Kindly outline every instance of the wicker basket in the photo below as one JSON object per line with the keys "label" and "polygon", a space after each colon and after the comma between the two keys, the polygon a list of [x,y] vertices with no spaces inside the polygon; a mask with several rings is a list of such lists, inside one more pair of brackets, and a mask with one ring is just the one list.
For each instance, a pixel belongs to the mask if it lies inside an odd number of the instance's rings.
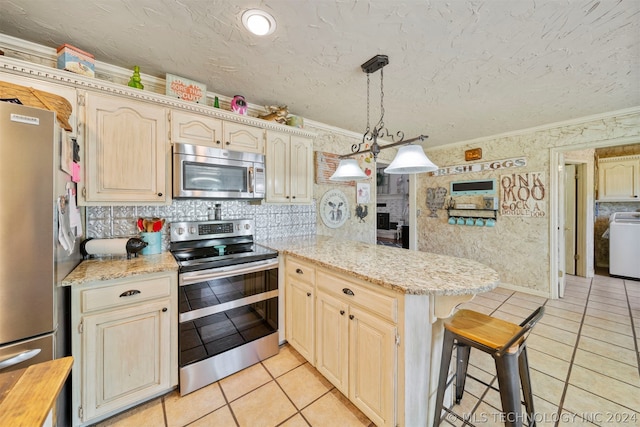
{"label": "wicker basket", "polygon": [[23,105],[47,109],[51,111],[55,111],[57,119],[62,127],[69,132],[73,130],[68,120],[72,110],[71,104],[66,99],[61,96],[38,90],[33,88],[0,81],[0,98],[18,98]]}

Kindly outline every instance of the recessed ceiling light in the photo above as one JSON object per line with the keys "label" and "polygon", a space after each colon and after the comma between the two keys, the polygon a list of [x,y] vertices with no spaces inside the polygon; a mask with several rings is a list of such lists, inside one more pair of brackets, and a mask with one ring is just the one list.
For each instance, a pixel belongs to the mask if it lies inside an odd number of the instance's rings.
{"label": "recessed ceiling light", "polygon": [[275,19],[271,15],[264,11],[257,9],[251,9],[243,12],[242,19],[243,25],[252,33],[259,36],[263,36],[271,34],[275,31],[276,25]]}

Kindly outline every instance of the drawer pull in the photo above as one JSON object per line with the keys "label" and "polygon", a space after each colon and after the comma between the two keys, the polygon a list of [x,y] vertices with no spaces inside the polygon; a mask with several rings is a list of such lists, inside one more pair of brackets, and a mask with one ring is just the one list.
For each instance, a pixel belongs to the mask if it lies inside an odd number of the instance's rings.
{"label": "drawer pull", "polygon": [[344,310],[340,310],[340,314],[343,315],[345,314],[345,311]]}
{"label": "drawer pull", "polygon": [[344,294],[352,296],[354,296],[354,292],[351,289],[347,288],[343,288],[342,290]]}
{"label": "drawer pull", "polygon": [[354,319],[354,315],[349,315],[349,319],[353,320]]}
{"label": "drawer pull", "polygon": [[311,293],[309,292],[307,292],[307,296],[310,297],[311,295]]}
{"label": "drawer pull", "polygon": [[130,290],[126,291],[121,294],[120,293],[120,297],[126,297],[135,295],[141,293],[141,291],[137,290],[133,289],[135,290]]}
{"label": "drawer pull", "polygon": [[167,312],[168,310],[168,308],[164,307],[162,308],[162,312]]}
{"label": "drawer pull", "polygon": [[304,274],[303,270],[299,268],[297,268],[296,271],[297,274]]}

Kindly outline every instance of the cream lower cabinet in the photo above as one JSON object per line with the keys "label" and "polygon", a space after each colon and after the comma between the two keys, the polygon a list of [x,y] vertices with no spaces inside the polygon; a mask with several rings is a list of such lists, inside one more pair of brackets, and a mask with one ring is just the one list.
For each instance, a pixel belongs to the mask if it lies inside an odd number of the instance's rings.
{"label": "cream lower cabinet", "polygon": [[305,263],[300,263],[289,259],[286,263],[285,306],[285,337],[291,346],[314,366],[315,344],[315,268]]}
{"label": "cream lower cabinet", "polygon": [[340,276],[319,269],[316,278],[317,293],[316,302],[316,368],[378,426],[396,426],[395,402],[397,375],[397,326],[393,320],[397,314],[397,301],[394,296],[375,292]]}
{"label": "cream lower cabinet", "polygon": [[170,145],[167,138],[167,126],[166,109],[157,105],[99,93],[87,92],[84,97],[85,101],[85,129],[83,164],[85,176],[80,202],[86,205],[162,205],[171,203],[170,184]]}
{"label": "cream lower cabinet", "polygon": [[177,276],[175,272],[136,276],[132,278],[109,280],[75,286],[72,290],[72,353],[74,357],[73,380],[73,425],[88,425],[171,390],[177,383],[177,305],[175,293]]}
{"label": "cream lower cabinet", "polygon": [[313,195],[313,146],[312,139],[268,130],[267,134],[266,151],[266,178],[267,182],[266,201],[270,203],[311,203]]}
{"label": "cream lower cabinet", "polygon": [[171,114],[171,139],[173,143],[185,143],[237,151],[264,154],[264,130],[259,128],[239,123],[225,121],[212,117],[183,111],[173,110]]}

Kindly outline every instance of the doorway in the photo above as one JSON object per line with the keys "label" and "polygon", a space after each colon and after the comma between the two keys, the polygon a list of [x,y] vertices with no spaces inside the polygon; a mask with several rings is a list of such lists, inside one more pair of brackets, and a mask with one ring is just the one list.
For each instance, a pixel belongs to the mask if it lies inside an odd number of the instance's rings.
{"label": "doorway", "polygon": [[383,172],[388,165],[383,163],[377,162],[376,168],[376,243],[380,245],[390,246],[404,248],[409,248],[410,201],[409,192],[410,190],[409,175],[390,175]]}

